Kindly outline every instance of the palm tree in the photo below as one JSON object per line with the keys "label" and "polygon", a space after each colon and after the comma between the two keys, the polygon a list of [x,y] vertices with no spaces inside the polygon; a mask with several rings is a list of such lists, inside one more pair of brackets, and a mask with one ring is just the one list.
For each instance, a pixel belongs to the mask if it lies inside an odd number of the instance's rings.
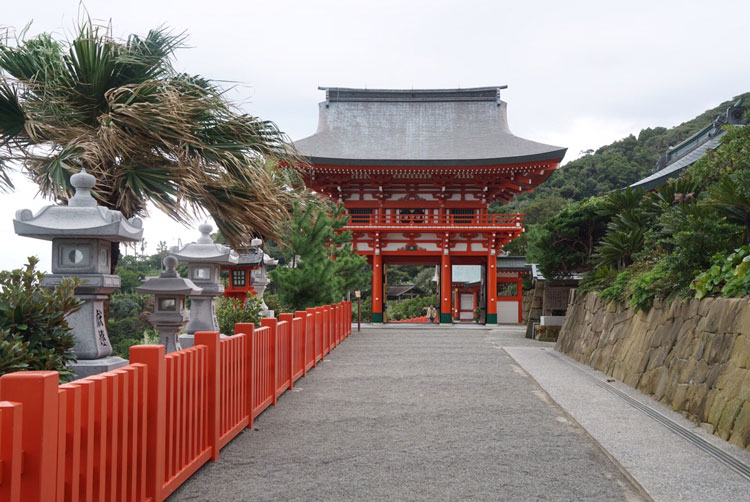
{"label": "palm tree", "polygon": [[727,175],[709,189],[709,193],[703,205],[714,209],[729,222],[741,226],[743,230],[743,244],[750,244],[750,171],[739,171],[731,175]]}
{"label": "palm tree", "polygon": [[[206,78],[178,73],[172,65],[174,51],[182,46],[186,37],[158,27],[143,37],[131,35],[125,41],[111,37],[111,28],[94,25],[90,20],[83,22],[73,41],[57,40],[47,33],[25,40],[22,35],[9,43],[0,43],[0,188],[13,188],[7,172],[19,166],[38,186],[43,195],[64,202],[72,193],[69,177],[83,168],[97,177],[96,196],[103,206],[121,211],[125,217],[145,216],[148,201],[177,221],[186,222],[209,213],[232,246],[255,234],[270,236],[276,223],[284,219],[296,195],[288,186],[297,182],[294,169],[300,163],[285,135],[273,123],[242,113],[227,100],[222,89]],[[115,244],[112,257],[120,255]]]}

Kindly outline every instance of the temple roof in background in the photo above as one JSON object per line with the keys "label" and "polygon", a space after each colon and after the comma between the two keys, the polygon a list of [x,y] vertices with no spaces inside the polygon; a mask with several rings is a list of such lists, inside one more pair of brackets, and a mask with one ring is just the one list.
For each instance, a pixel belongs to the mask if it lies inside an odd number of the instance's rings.
{"label": "temple roof in background", "polygon": [[709,151],[714,150],[721,144],[721,137],[727,132],[723,129],[723,125],[743,125],[744,110],[741,98],[736,104],[730,107],[723,113],[717,116],[712,123],[674,147],[670,147],[666,154],[660,158],[655,172],[648,176],[630,185],[630,187],[650,190],[658,188],[666,184],[669,179],[678,177],[685,169],[697,161]]}

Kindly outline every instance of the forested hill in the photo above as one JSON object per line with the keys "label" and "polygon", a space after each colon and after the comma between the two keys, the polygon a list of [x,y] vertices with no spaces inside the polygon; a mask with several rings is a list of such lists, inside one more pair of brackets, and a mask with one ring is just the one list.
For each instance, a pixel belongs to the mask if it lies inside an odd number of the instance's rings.
{"label": "forested hill", "polygon": [[744,97],[745,103],[750,103],[750,93],[746,93],[726,101],[690,120],[672,128],[657,127],[644,129],[636,137],[631,135],[568,163],[555,172],[531,194],[522,194],[506,206],[493,205],[492,212],[526,212],[530,207],[547,206],[553,211],[566,201],[583,199],[590,196],[608,193],[614,189],[624,187],[652,173],[660,156],[666,152],[669,146],[676,145],[712,122],[717,115],[725,111],[727,107],[735,103],[740,97]]}

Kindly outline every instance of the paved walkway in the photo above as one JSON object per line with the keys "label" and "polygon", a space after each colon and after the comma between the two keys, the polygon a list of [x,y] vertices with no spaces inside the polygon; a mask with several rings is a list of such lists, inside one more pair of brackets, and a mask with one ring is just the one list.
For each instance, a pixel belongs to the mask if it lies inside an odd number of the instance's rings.
{"label": "paved walkway", "polygon": [[[750,481],[706,451],[706,446],[723,459],[736,460],[750,465],[750,452],[735,446],[706,431],[660,403],[628,386],[556,352],[553,348],[507,346],[507,342],[496,340],[532,378],[609,452],[637,481],[655,501],[731,501],[750,500]],[[682,435],[675,434],[675,427]]]}
{"label": "paved walkway", "polygon": [[517,329],[505,330],[424,327],[369,329],[353,334],[290,392],[281,397],[277,407],[266,411],[257,421],[255,430],[242,433],[223,450],[219,461],[205,466],[173,495],[170,501],[335,500],[642,500],[639,491],[582,428],[573,421],[501,348],[502,344],[529,345]]}

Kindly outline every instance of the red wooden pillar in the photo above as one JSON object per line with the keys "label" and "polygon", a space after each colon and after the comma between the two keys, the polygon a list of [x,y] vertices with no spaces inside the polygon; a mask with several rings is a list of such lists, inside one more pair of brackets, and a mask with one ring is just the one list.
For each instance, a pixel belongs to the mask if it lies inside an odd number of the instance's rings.
{"label": "red wooden pillar", "polygon": [[490,251],[487,258],[487,265],[486,269],[487,273],[487,296],[487,309],[486,324],[498,324],[497,311],[497,258],[493,247]]}
{"label": "red wooden pillar", "polygon": [[311,334],[310,338],[312,342],[312,356],[313,368],[317,368],[317,356],[318,352],[317,347],[317,328],[315,318],[316,320],[315,314],[316,312],[314,308],[306,308],[305,312],[311,316],[311,320],[309,326],[310,331],[311,329]]}
{"label": "red wooden pillar", "polygon": [[220,430],[221,390],[220,367],[221,356],[220,343],[220,336],[218,332],[206,331],[200,331],[195,333],[195,345],[203,345],[207,347],[207,379],[208,439],[209,443],[212,448],[212,455],[211,460],[216,462],[219,458],[220,448],[219,444]]}
{"label": "red wooden pillar", "polygon": [[[0,486],[0,500],[10,502],[21,502],[21,493],[22,443],[22,423],[23,419],[22,414],[23,404],[5,401],[0,401],[0,436],[3,440],[0,444],[0,455],[3,460],[3,477]],[[76,463],[75,467],[79,467]]]}
{"label": "red wooden pillar", "polygon": [[383,323],[383,284],[382,261],[382,257],[380,254],[380,249],[376,247],[373,257],[372,272],[372,323]]}
{"label": "red wooden pillar", "polygon": [[294,315],[290,313],[283,313],[279,315],[279,321],[287,321],[288,325],[287,331],[288,335],[289,359],[289,373],[288,377],[290,383],[288,388],[293,389],[294,376],[294,327],[293,323]]}
{"label": "red wooden pillar", "polygon": [[308,335],[309,325],[308,316],[306,311],[295,311],[294,316],[302,319],[301,330],[302,330],[302,334],[301,338],[302,342],[302,346],[301,350],[303,355],[302,358],[303,363],[302,365],[303,377],[306,377],[307,371],[308,360],[307,356],[308,352]]}
{"label": "red wooden pillar", "polygon": [[523,280],[519,273],[519,276],[516,282],[517,286],[517,292],[518,314],[518,322],[519,324],[523,322],[523,290],[522,286]]}
{"label": "red wooden pillar", "polygon": [[166,370],[165,349],[164,345],[136,345],[130,348],[129,357],[131,363],[140,363],[146,365],[147,395],[146,442],[148,446],[146,453],[146,494],[153,502],[160,502],[164,501],[163,490],[165,471],[165,445],[166,423]]}
{"label": "red wooden pillar", "polygon": [[278,372],[278,367],[277,363],[278,353],[278,331],[277,327],[278,321],[274,318],[263,318],[261,321],[261,327],[269,327],[271,342],[272,345],[269,356],[271,360],[269,378],[272,383],[272,402],[273,406],[277,406]]}
{"label": "red wooden pillar", "polygon": [[246,335],[245,346],[245,361],[246,373],[245,377],[246,393],[245,399],[246,403],[246,411],[248,415],[248,429],[254,428],[253,405],[255,398],[254,394],[253,375],[253,355],[255,351],[254,336],[254,323],[235,323],[235,334],[241,333]]}
{"label": "red wooden pillar", "polygon": [[448,248],[445,246],[441,260],[440,289],[441,293],[440,302],[440,323],[451,323],[452,321],[451,301],[452,295],[451,286],[452,288],[452,267]]}
{"label": "red wooden pillar", "polygon": [[[43,502],[55,500],[56,492],[56,468],[58,437],[58,388],[59,376],[56,371],[24,371],[4,375],[0,380],[0,400],[21,403],[21,423],[14,425],[20,426],[22,458],[20,496],[22,501]],[[10,476],[5,476],[3,481],[10,483]],[[3,466],[10,472],[12,466]]]}

